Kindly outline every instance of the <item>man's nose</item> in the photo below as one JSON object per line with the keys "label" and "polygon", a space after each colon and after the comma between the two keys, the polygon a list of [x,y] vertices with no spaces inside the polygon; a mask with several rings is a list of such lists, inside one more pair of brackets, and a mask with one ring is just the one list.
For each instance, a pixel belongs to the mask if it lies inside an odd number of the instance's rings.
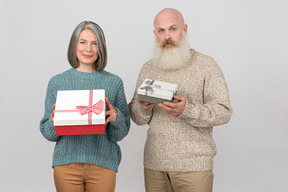
{"label": "man's nose", "polygon": [[169,31],[166,31],[165,36],[166,39],[171,39],[171,36]]}

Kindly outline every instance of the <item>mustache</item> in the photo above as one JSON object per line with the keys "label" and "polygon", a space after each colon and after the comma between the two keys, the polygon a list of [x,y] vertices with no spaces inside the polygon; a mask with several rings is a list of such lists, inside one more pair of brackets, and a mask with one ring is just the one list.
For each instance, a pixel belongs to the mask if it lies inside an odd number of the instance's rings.
{"label": "mustache", "polygon": [[177,46],[177,43],[174,41],[170,39],[165,40],[162,44],[161,42],[161,45],[162,49],[164,47],[168,44],[173,44],[171,45]]}

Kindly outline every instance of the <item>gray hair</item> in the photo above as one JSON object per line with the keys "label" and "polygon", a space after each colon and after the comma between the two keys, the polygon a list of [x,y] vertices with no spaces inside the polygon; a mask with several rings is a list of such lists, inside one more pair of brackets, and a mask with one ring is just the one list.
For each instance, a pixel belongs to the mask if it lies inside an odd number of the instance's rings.
{"label": "gray hair", "polygon": [[74,30],[74,31],[71,36],[69,45],[68,50],[68,60],[72,67],[77,68],[79,65],[79,61],[77,57],[76,52],[78,41],[80,34],[83,30],[88,29],[92,31],[95,36],[97,44],[98,50],[98,57],[94,64],[95,64],[95,68],[97,72],[98,71],[102,70],[106,67],[107,63],[107,51],[105,38],[104,33],[100,26],[95,23],[91,21],[84,21],[79,24],[78,24]]}

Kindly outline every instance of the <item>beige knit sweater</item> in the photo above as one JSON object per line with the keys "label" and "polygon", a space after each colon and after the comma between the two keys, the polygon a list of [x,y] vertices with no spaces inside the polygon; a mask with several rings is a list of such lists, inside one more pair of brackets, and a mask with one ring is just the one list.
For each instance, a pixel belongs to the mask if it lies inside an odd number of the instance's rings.
{"label": "beige knit sweater", "polygon": [[[212,58],[197,52],[191,48],[192,59],[188,65],[177,70],[168,71],[157,69],[153,64],[153,59],[144,64],[139,74],[136,88],[133,99],[129,104],[129,108],[132,120],[138,125],[148,124],[149,126],[144,152],[144,166],[153,170],[177,172],[200,171],[213,170],[213,158],[216,153],[216,149],[212,134],[213,126],[224,124],[228,122],[232,114],[227,86],[221,70]],[[178,89],[177,94],[185,97],[187,101],[184,112],[179,117],[174,117],[169,115],[164,112],[157,106],[150,110],[144,110],[137,101],[137,90],[145,78],[178,84]]]}

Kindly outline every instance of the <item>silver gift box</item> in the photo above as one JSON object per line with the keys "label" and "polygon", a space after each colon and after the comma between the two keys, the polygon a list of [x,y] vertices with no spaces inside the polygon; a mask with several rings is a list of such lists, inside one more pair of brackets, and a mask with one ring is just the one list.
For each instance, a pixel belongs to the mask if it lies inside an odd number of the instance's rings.
{"label": "silver gift box", "polygon": [[173,98],[177,91],[179,85],[170,83],[154,80],[149,79],[145,79],[144,81],[138,89],[138,98],[139,100],[151,103],[155,103],[156,104],[166,102],[173,102]]}

